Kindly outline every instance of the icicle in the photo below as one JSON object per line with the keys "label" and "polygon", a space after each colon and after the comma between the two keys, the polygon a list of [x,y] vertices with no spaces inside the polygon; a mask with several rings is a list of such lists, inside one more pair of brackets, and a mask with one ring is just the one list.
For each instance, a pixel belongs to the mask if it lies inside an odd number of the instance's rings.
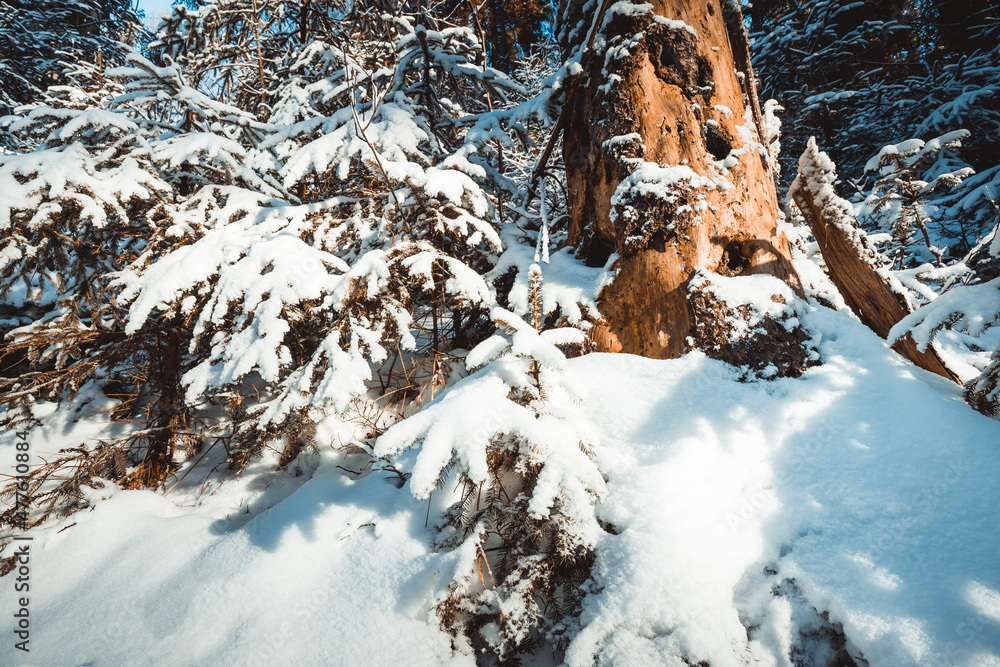
{"label": "icicle", "polygon": [[547,264],[549,263],[549,250],[548,227],[547,222],[543,224],[541,232],[541,238],[540,238],[542,249],[542,261]]}
{"label": "icicle", "polygon": [[541,227],[536,247],[534,258],[534,262],[537,264],[541,262],[549,264],[549,249],[548,226],[546,203],[545,181],[543,177],[540,182],[540,201]]}

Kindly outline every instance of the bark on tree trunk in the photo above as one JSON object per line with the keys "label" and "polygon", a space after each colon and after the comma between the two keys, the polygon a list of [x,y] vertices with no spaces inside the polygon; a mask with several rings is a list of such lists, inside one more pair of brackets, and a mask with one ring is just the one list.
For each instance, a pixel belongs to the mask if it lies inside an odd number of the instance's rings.
{"label": "bark on tree trunk", "polygon": [[[655,358],[675,358],[687,349],[696,318],[688,300],[688,283],[699,268],[727,276],[770,273],[800,290],[787,241],[777,230],[779,210],[770,167],[754,125],[755,93],[751,78],[737,73],[721,0],[651,0],[653,11],[642,11],[642,5],[610,4],[591,56],[583,59],[583,80],[568,94],[565,133],[565,155],[571,205],[570,239],[580,257],[592,265],[603,265],[612,253],[619,253],[617,279],[602,293],[600,309],[607,325],[595,327],[594,340],[599,350],[628,352]],[[571,3],[563,9],[564,26],[590,26],[595,18]],[[563,29],[564,48],[585,43],[587,29]]]}

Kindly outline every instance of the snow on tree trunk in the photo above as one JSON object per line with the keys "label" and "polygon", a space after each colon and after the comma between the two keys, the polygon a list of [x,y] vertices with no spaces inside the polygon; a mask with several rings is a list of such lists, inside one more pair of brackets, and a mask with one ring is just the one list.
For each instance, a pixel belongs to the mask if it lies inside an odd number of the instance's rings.
{"label": "snow on tree trunk", "polygon": [[[830,276],[848,305],[861,321],[883,338],[889,336],[892,328],[912,311],[903,287],[882,263],[876,250],[856,221],[851,203],[836,196],[834,166],[827,155],[818,150],[815,138],[811,138],[800,160],[798,176],[791,186],[790,195],[801,210],[815,236]],[[909,333],[894,341],[893,349],[920,367],[952,380],[958,381],[943,363],[933,347],[920,348]]]}
{"label": "snow on tree trunk", "polygon": [[[779,213],[770,158],[754,124],[752,79],[737,71],[721,1],[655,0],[651,4],[607,3],[591,53],[582,57],[584,80],[569,93],[565,138],[566,167],[571,203],[570,241],[577,246],[577,255],[592,265],[601,265],[617,252],[617,276],[602,294],[600,309],[606,323],[594,329],[593,338],[599,350],[634,353],[653,358],[675,358],[697,343],[696,329],[728,315],[722,310],[693,309],[689,297],[690,280],[700,270],[726,276],[771,274],[799,290],[787,240],[777,229]],[[563,12],[563,47],[585,44],[593,15],[572,2]],[[741,30],[733,41],[746,39]]]}

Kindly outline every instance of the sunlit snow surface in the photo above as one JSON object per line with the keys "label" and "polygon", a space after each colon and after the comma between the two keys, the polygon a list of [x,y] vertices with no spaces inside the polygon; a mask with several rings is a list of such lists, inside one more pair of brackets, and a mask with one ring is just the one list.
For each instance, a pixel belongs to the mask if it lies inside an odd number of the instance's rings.
{"label": "sunlit snow surface", "polygon": [[[973,412],[962,401],[958,387],[907,364],[871,332],[841,312],[811,310],[801,321],[817,338],[824,363],[797,379],[740,383],[736,370],[696,353],[670,362],[599,353],[570,361],[567,372],[597,428],[598,459],[609,480],[599,515],[619,533],[600,536],[594,573],[599,592],[585,600],[582,630],[563,659],[573,665],[680,665],[704,660],[713,665],[789,665],[792,653],[807,664],[825,665],[834,650],[800,638],[816,634],[818,612],[828,612],[830,622],[843,624],[850,651],[875,666],[1000,664],[1000,423]],[[335,466],[357,466],[331,447],[300,460],[299,471],[261,475],[259,466],[193,506],[200,482],[198,469],[172,495],[118,491],[89,510],[32,532],[31,654],[13,655],[9,613],[0,625],[3,665],[409,665],[474,664],[469,648],[440,632],[428,606],[440,563],[424,526],[428,508],[379,472],[357,480]],[[31,433],[36,455],[72,444],[96,424],[51,422]],[[0,609],[13,609],[13,581],[0,578]],[[12,469],[12,433],[4,434],[0,470]],[[430,512],[437,513],[449,499],[435,497]],[[331,444],[339,437],[335,426],[322,432]],[[551,652],[533,658],[551,664]]]}

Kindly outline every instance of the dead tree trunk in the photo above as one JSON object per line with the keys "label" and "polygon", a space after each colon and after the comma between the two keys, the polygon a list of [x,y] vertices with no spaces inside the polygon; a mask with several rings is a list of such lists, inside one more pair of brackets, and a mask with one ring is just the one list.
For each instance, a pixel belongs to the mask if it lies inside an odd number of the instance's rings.
{"label": "dead tree trunk", "polygon": [[[847,304],[860,320],[881,337],[886,339],[893,326],[912,311],[904,295],[893,286],[891,276],[855,219],[851,205],[837,196],[834,187],[835,178],[832,161],[818,150],[815,139],[811,138],[800,161],[799,173],[791,189],[791,194],[813,232],[822,254],[829,275]],[[908,333],[892,345],[893,349],[920,367],[957,382],[956,376],[950,372],[931,346],[922,353]]]}
{"label": "dead tree trunk", "polygon": [[[740,17],[728,21],[740,30],[730,38],[720,0],[652,0],[650,5],[607,2],[591,56],[583,58],[583,77],[568,95],[565,128],[565,155],[571,205],[570,239],[581,258],[592,265],[601,265],[617,252],[617,277],[601,296],[600,309],[606,324],[594,328],[594,339],[599,350],[628,352],[655,358],[677,357],[692,346],[690,337],[702,319],[724,316],[692,308],[688,284],[699,269],[727,276],[770,273],[799,290],[787,240],[777,230],[779,211],[769,160],[753,120],[760,118],[751,74],[737,72],[732,41],[739,40],[738,53],[746,51]],[[574,0],[561,10],[565,28],[560,35],[567,50],[585,44],[595,15],[584,15]],[[739,12],[738,5],[729,2],[729,11]]]}

